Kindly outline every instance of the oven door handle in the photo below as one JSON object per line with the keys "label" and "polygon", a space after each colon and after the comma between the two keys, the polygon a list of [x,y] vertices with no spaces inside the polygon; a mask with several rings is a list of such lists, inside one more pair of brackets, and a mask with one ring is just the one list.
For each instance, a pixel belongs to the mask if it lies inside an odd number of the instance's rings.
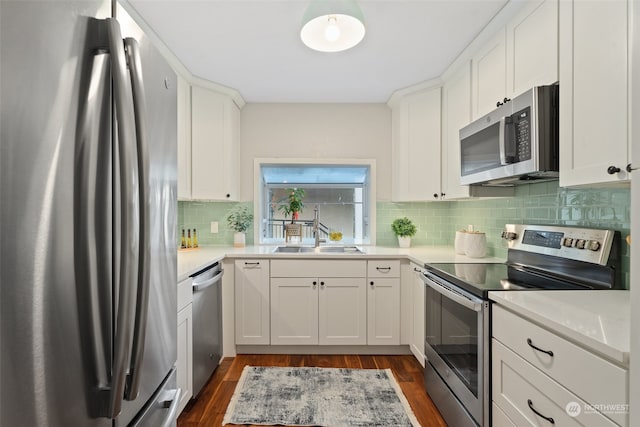
{"label": "oven door handle", "polygon": [[442,286],[432,280],[428,276],[423,275],[423,280],[425,284],[432,288],[432,289],[453,301],[463,306],[476,312],[482,312],[482,300],[475,301],[468,298],[464,296],[458,294]]}

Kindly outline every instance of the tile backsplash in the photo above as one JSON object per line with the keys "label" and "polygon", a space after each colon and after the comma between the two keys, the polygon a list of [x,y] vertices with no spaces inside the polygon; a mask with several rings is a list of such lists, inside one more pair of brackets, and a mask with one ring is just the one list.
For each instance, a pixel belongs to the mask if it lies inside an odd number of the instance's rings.
{"label": "tile backsplash", "polygon": [[[576,189],[560,188],[557,181],[518,186],[514,197],[490,199],[476,199],[460,201],[420,202],[405,203],[377,202],[377,244],[381,246],[397,246],[397,240],[391,229],[391,224],[395,218],[407,216],[416,224],[418,231],[412,240],[412,245],[453,245],[455,230],[464,229],[471,224],[477,230],[487,233],[488,256],[506,257],[506,250],[499,237],[505,223],[557,224],[614,229],[621,232],[623,239],[622,248],[622,275],[627,288],[629,281],[629,249],[624,241],[624,237],[630,233],[631,214],[630,209],[630,192],[628,188],[598,189]],[[229,245],[233,243],[233,231],[228,228],[225,216],[236,203],[226,202],[178,202],[178,234],[182,229],[197,228],[199,244]],[[210,221],[218,221],[219,230],[217,234],[210,233]],[[247,233],[247,245],[253,244],[253,233]],[[252,209],[252,202],[241,202]]]}
{"label": "tile backsplash", "polygon": [[630,190],[626,188],[602,189],[578,189],[560,188],[557,181],[548,182],[518,186],[514,197],[491,199],[474,199],[470,200],[414,203],[401,203],[381,202],[377,203],[377,244],[383,246],[397,246],[397,240],[391,229],[391,223],[395,218],[406,216],[413,220],[419,230],[412,240],[412,245],[453,245],[456,230],[466,229],[468,225],[473,225],[475,229],[487,233],[488,256],[506,257],[506,249],[499,238],[505,223],[555,224],[614,229],[620,231],[622,236],[622,276],[627,288],[629,281],[629,248],[624,239],[630,232],[631,219],[630,204]]}

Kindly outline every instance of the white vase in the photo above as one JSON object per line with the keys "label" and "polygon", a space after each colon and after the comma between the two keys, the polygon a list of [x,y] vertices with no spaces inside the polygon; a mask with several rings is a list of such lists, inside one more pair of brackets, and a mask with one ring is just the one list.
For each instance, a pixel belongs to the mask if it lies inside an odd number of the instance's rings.
{"label": "white vase", "polygon": [[455,253],[461,255],[465,255],[465,243],[467,232],[464,230],[459,230],[461,231],[456,231],[454,243],[454,247]]}
{"label": "white vase", "polygon": [[245,247],[246,237],[245,233],[241,232],[237,232],[235,233],[234,234],[234,247]]}
{"label": "white vase", "polygon": [[466,233],[465,244],[465,252],[466,256],[473,258],[481,258],[485,256],[487,251],[487,244],[486,237],[485,233],[474,232]]}
{"label": "white vase", "polygon": [[411,243],[411,237],[409,236],[397,236],[398,238],[398,244],[400,248],[409,248]]}

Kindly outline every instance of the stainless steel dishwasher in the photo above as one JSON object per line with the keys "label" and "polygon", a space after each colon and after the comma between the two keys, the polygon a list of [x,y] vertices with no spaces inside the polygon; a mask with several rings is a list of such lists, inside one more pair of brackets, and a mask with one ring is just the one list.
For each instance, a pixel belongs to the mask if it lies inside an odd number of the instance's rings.
{"label": "stainless steel dishwasher", "polygon": [[221,279],[224,273],[218,261],[191,276],[193,280],[192,288],[193,296],[193,395],[195,399],[219,364],[222,356],[222,284]]}

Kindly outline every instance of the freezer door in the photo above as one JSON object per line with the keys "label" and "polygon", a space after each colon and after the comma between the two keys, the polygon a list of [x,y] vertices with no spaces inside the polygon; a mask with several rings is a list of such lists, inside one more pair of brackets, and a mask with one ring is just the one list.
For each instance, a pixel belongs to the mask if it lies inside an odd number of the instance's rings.
{"label": "freezer door", "polygon": [[[124,38],[131,37],[138,42],[145,97],[146,112],[145,117],[149,161],[148,196],[150,204],[148,254],[149,284],[148,311],[141,363],[136,367],[132,367],[130,375],[139,375],[138,393],[122,403],[122,412],[115,422],[116,427],[127,426],[140,412],[155,394],[169,373],[174,368],[177,357],[177,286],[176,282],[177,254],[176,233],[177,211],[177,80],[175,73],[131,18],[119,6],[117,17]],[[135,382],[129,377],[128,384]]]}
{"label": "freezer door", "polygon": [[[96,50],[95,43],[101,30],[99,22],[111,14],[111,1],[0,1],[0,142],[0,342],[0,426],[74,426],[105,427],[113,424],[108,418],[92,418],[101,385],[106,385],[111,344],[110,339],[111,305],[98,303],[104,295],[110,300],[111,266],[110,144],[111,136],[110,86],[108,55]],[[91,247],[87,248],[88,228],[96,230]],[[83,261],[75,258],[81,252]]]}

